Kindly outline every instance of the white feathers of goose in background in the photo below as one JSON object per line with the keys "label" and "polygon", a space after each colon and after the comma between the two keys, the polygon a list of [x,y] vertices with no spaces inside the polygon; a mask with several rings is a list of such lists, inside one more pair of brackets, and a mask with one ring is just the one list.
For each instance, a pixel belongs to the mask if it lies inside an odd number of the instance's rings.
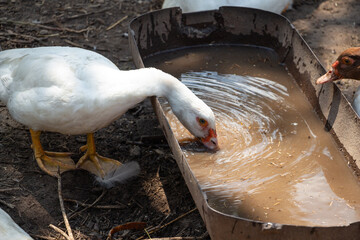
{"label": "white feathers of goose in background", "polygon": [[5,211],[0,208],[0,240],[33,240],[25,231],[16,224],[13,220]]}
{"label": "white feathers of goose in background", "polygon": [[292,7],[293,0],[164,0],[162,7],[163,8],[180,7],[184,13],[191,12],[204,11],[217,9],[222,6],[229,6],[246,7],[259,9],[268,11],[273,12],[279,14],[284,11]]}

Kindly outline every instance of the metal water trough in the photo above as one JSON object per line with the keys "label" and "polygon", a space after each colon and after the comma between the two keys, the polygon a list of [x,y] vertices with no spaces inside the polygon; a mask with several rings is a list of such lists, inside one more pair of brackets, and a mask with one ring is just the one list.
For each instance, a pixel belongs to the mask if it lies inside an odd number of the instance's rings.
{"label": "metal water trough", "polygon": [[[280,60],[293,76],[324,124],[325,128],[332,132],[335,140],[348,161],[349,165],[359,177],[360,153],[360,120],[335,84],[315,85],[315,80],[320,76],[325,73],[325,69],[291,23],[281,15],[254,9],[231,7],[223,7],[218,10],[194,13],[183,14],[179,8],[173,8],[153,12],[140,16],[131,22],[129,28],[129,40],[134,62],[137,68],[144,68],[143,59],[156,53],[164,51],[198,45],[231,44],[247,44],[271,48],[277,52]],[[360,239],[360,222],[356,222],[347,226],[325,227],[285,225],[251,220],[224,214],[212,208],[208,204],[206,194],[202,191],[196,178],[190,168],[168,123],[161,106],[156,98],[152,98],[152,103],[159,120],[175,158],[210,235],[213,240],[221,239],[225,240],[236,239],[330,239]]]}

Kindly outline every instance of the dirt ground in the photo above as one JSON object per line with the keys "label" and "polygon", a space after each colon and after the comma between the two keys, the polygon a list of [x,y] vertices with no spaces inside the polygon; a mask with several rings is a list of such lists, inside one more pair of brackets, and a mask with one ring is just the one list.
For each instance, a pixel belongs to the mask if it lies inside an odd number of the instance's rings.
{"label": "dirt ground", "polygon": [[[356,0],[329,0],[323,1],[319,0],[297,1],[295,0],[294,9],[284,14],[293,24],[300,33],[324,66],[328,71],[332,64],[341,52],[350,47],[360,46],[360,18],[359,14],[360,6],[360,1]],[[336,83],[340,88],[351,103],[352,101],[354,92],[359,85],[360,87],[360,81],[350,80],[341,80]]]}
{"label": "dirt ground", "polygon": [[[87,172],[79,171],[65,173],[62,177],[62,188],[66,211],[69,216],[76,214],[69,219],[76,239],[106,239],[109,230],[116,225],[136,221],[146,222],[148,227],[165,226],[159,230],[150,234],[151,238],[178,237],[199,237],[196,239],[210,239],[198,211],[188,212],[194,209],[195,205],[168,147],[149,102],[145,102],[138,105],[108,127],[99,131],[95,135],[98,150],[100,154],[125,162],[136,161],[140,164],[141,172],[139,176],[124,184],[105,191],[101,189]],[[59,1],[41,0],[34,1],[0,0],[0,46],[2,50],[13,48],[57,45],[68,46],[76,46],[97,51],[110,59],[122,69],[132,69],[133,65],[128,46],[127,33],[127,25],[132,18],[161,7],[161,0],[81,0],[77,1],[63,0]],[[44,174],[38,167],[33,157],[28,129],[12,120],[4,105],[0,103],[0,207],[10,214],[19,225],[36,239],[62,239],[61,235],[48,226],[52,224],[65,230],[59,204],[57,188],[57,179]],[[360,46],[360,1],[356,0],[296,0],[292,9],[284,14],[295,26],[319,58],[327,69],[341,51],[352,46]],[[81,156],[78,149],[86,142],[86,136],[67,136],[51,133],[43,133],[42,142],[45,149],[56,151],[69,151],[74,153],[73,159],[77,160]],[[148,238],[144,231],[130,230],[116,234],[117,239],[136,239],[141,237]],[[348,83],[343,82],[339,84],[350,99],[357,84],[352,81]],[[97,200],[94,206],[84,209]],[[176,220],[185,213],[189,214]],[[111,26],[120,20],[119,24]]]}

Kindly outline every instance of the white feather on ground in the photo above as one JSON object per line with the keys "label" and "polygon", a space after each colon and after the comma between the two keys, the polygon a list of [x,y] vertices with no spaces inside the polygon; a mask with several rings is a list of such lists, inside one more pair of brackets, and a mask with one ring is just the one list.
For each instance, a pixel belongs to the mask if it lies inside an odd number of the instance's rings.
{"label": "white feather on ground", "polygon": [[121,165],[117,168],[110,172],[103,178],[96,176],[96,179],[100,186],[101,186],[108,189],[114,187],[115,185],[124,183],[127,180],[138,175],[140,171],[140,167],[138,163],[133,161]]}
{"label": "white feather on ground", "polygon": [[10,240],[8,239],[15,240],[33,240],[25,231],[16,224],[13,220],[5,211],[0,208],[0,240]]}

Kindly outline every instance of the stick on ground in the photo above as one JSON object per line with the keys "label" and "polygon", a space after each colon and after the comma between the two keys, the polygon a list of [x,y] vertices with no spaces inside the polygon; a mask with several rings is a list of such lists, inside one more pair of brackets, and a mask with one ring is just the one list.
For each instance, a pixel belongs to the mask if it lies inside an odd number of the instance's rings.
{"label": "stick on ground", "polygon": [[[68,234],[68,239],[73,240],[74,240],[73,234],[65,211],[64,203],[63,199],[62,194],[61,180],[60,169],[58,169],[58,177],[57,175],[58,181],[58,194],[61,210],[63,217],[64,221]],[[53,229],[55,227],[54,225]]]}
{"label": "stick on ground", "polygon": [[148,235],[158,231],[163,228],[175,222],[188,215],[198,209],[196,208],[193,209],[183,214],[171,221],[161,226],[157,227],[156,227],[150,231],[146,233],[148,234],[147,235],[143,235],[143,236],[136,239],[136,240],[140,240],[145,238]]}

